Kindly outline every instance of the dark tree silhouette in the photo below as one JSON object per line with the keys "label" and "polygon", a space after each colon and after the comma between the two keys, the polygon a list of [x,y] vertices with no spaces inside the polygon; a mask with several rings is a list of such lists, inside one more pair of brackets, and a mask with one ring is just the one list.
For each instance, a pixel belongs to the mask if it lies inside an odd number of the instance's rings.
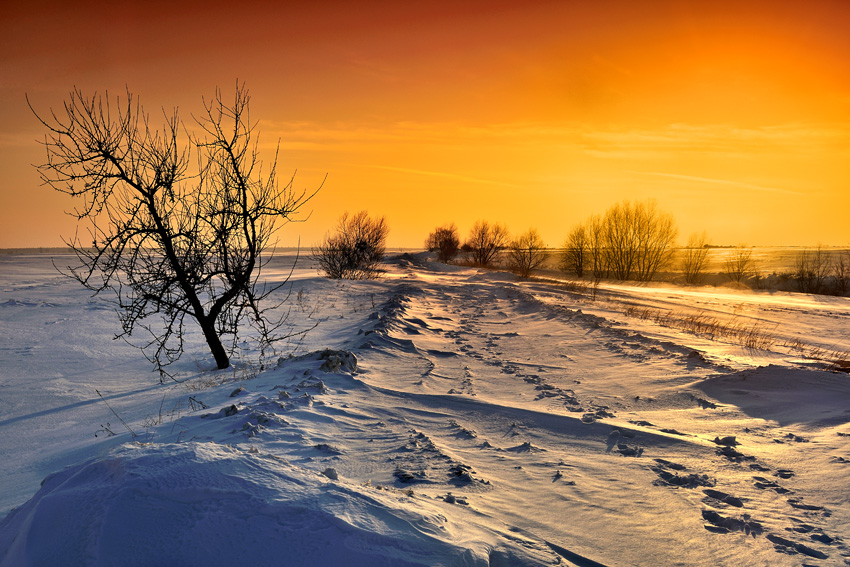
{"label": "dark tree silhouette", "polygon": [[123,331],[115,337],[129,338],[141,329],[149,336],[138,345],[164,377],[165,367],[178,359],[183,351],[187,319],[197,322],[219,369],[228,367],[244,322],[252,327],[263,352],[281,337],[283,318],[271,316],[271,309],[280,305],[263,302],[286,282],[268,286],[258,279],[271,254],[264,254],[280,224],[296,219],[295,214],[312,195],[293,190],[293,179],[281,187],[276,176],[277,153],[264,175],[259,158],[255,127],[249,120],[249,92],[238,84],[232,104],[225,102],[220,91],[205,106],[192,134],[175,111],[165,114],[162,129],[153,128],[148,115],[128,90],[125,101],[95,94],[89,98],[75,88],[61,110],[44,117],[33,111],[48,131],[44,142],[48,161],[38,167],[44,183],[75,198],[79,204],[73,214],[88,225],[86,236],[66,240],[80,262],[64,271],[94,293],[113,291]]}
{"label": "dark tree silhouette", "polygon": [[723,274],[731,281],[740,283],[756,274],[756,264],[752,257],[752,249],[743,244],[741,244],[731,251],[724,262]]}
{"label": "dark tree silhouette", "polygon": [[655,201],[651,200],[635,203],[624,201],[609,208],[603,219],[605,228],[606,250],[608,257],[608,266],[615,278],[623,280],[635,279],[639,281],[650,281],[658,270],[669,262],[672,252],[672,247],[678,232],[672,216],[659,210]]}
{"label": "dark tree silhouette", "polygon": [[384,257],[386,240],[389,230],[385,217],[370,219],[366,210],[353,215],[345,212],[338,222],[335,232],[327,235],[322,243],[314,249],[313,256],[327,277],[333,279],[376,279],[381,273],[379,266]]}
{"label": "dark tree silhouette", "polygon": [[833,263],[829,256],[828,252],[821,243],[813,250],[804,250],[800,251],[796,259],[794,277],[800,292],[818,294],[825,292],[826,281],[833,269]]}
{"label": "dark tree silhouette", "polygon": [[588,243],[589,261],[589,272],[594,283],[598,288],[601,279],[607,276],[609,270],[608,263],[608,256],[606,248],[607,244],[605,238],[605,225],[602,217],[599,214],[590,216],[586,224],[587,228],[586,230]]}
{"label": "dark tree silhouette", "polygon": [[455,224],[451,223],[435,229],[428,237],[425,243],[426,250],[433,252],[438,252],[438,257],[441,262],[448,262],[456,256],[460,248],[460,240],[458,230]]}
{"label": "dark tree silhouette", "polygon": [[682,270],[684,274],[686,283],[691,284],[696,284],[700,282],[707,262],[708,252],[708,241],[706,233],[694,233],[690,236],[682,258]]}
{"label": "dark tree silhouette", "polygon": [[845,250],[837,254],[833,266],[833,293],[837,295],[845,295],[850,287],[850,251]]}
{"label": "dark tree silhouette", "polygon": [[586,224],[581,224],[576,226],[570,231],[564,244],[561,260],[561,271],[574,273],[577,277],[582,278],[588,266],[590,258],[588,228]]}
{"label": "dark tree silhouette", "polygon": [[465,246],[469,249],[472,260],[476,265],[483,266],[489,266],[494,260],[497,253],[508,244],[509,233],[507,229],[504,225],[495,223],[491,224],[486,221],[477,221],[472,227],[469,238]]}
{"label": "dark tree silhouette", "polygon": [[511,244],[508,253],[510,267],[522,278],[528,278],[532,271],[536,269],[542,265],[546,258],[545,244],[536,229],[532,228],[525,233],[516,238]]}

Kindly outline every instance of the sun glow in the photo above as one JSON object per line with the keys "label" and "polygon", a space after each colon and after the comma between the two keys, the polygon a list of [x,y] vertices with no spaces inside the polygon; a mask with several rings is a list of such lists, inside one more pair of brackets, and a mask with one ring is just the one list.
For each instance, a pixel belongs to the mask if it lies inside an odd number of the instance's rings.
{"label": "sun glow", "polygon": [[[284,238],[309,246],[317,242],[343,211],[369,210],[388,217],[391,245],[416,247],[439,223],[456,222],[464,234],[478,218],[507,223],[517,234],[535,226],[549,246],[559,246],[570,226],[622,199],[654,198],[677,218],[682,236],[705,229],[714,242],[777,245],[846,244],[850,172],[850,69],[846,64],[850,7],[843,2],[717,2],[628,2],[612,0],[600,3],[436,3],[423,8],[374,1],[354,9],[343,3],[246,8],[235,15],[214,2],[207,11],[181,8],[165,21],[140,13],[82,12],[56,4],[49,19],[27,8],[13,8],[4,21],[3,70],[10,79],[1,92],[3,116],[0,246],[59,245],[59,234],[73,234],[74,224],[61,213],[71,207],[65,198],[40,187],[30,164],[43,162],[43,153],[33,141],[43,135],[25,105],[25,91],[39,110],[59,106],[71,86],[122,94],[125,86],[138,95],[157,121],[159,108],[179,106],[186,121],[219,86],[226,91],[239,77],[253,92],[252,119],[258,120],[264,151],[281,139],[281,178],[297,170],[296,184],[309,189],[328,174],[327,184],[312,202],[310,221],[290,227]],[[209,31],[232,27],[252,30],[246,37],[209,43]]]}

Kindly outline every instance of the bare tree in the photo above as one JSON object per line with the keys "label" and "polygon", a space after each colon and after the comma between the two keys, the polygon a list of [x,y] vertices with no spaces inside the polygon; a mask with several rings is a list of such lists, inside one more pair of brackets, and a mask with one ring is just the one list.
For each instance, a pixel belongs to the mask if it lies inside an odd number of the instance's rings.
{"label": "bare tree", "polygon": [[590,262],[589,267],[591,276],[597,286],[600,281],[607,276],[609,270],[608,265],[608,260],[607,247],[605,235],[605,227],[603,219],[600,215],[592,215],[587,222],[587,233],[589,257]]}
{"label": "bare tree", "polygon": [[609,208],[603,218],[606,254],[608,266],[615,278],[624,280],[635,279],[642,281],[650,281],[659,270],[669,262],[678,231],[672,216],[658,209],[656,201],[650,199],[644,202],[634,203],[624,201]]}
{"label": "bare tree", "polygon": [[850,251],[845,250],[840,252],[833,263],[833,293],[836,295],[845,295],[850,289]]}
{"label": "bare tree", "polygon": [[385,217],[371,219],[366,211],[361,211],[352,216],[346,211],[339,220],[335,232],[326,236],[323,242],[314,249],[314,258],[327,277],[333,279],[371,279],[379,277],[381,273],[379,266],[384,257],[386,241],[389,230]]}
{"label": "bare tree", "polygon": [[476,265],[483,266],[488,266],[492,263],[500,249],[504,248],[508,244],[509,233],[507,229],[504,225],[495,223],[491,224],[486,221],[477,221],[473,226],[467,244],[473,261]]}
{"label": "bare tree", "polygon": [[740,244],[727,257],[724,264],[724,275],[731,281],[739,283],[755,275],[756,269],[755,263],[752,257],[752,249]]}
{"label": "bare tree", "polygon": [[674,249],[674,244],[679,232],[671,214],[659,210],[655,200],[651,199],[644,202],[634,204],[634,218],[638,252],[635,261],[635,277],[640,281],[651,281],[657,272],[670,263]]}
{"label": "bare tree", "polygon": [[637,238],[635,233],[636,225],[633,217],[634,212],[630,202],[624,201],[609,208],[603,218],[604,233],[607,262],[614,278],[624,280],[630,279],[635,268],[635,257],[637,253]]}
{"label": "bare tree", "polygon": [[532,228],[518,237],[511,243],[509,251],[509,266],[522,278],[528,278],[532,271],[538,268],[546,260],[545,244],[536,229]]}
{"label": "bare tree", "polygon": [[[268,286],[259,281],[261,270],[271,256],[265,252],[281,222],[293,221],[297,212],[312,195],[294,191],[292,180],[280,187],[276,176],[277,154],[264,175],[258,153],[255,126],[249,120],[249,94],[244,85],[237,85],[233,103],[225,102],[220,91],[205,105],[201,117],[196,119],[198,134],[187,133],[186,143],[179,134],[187,129],[174,109],[160,129],[153,127],[147,114],[129,91],[124,101],[94,94],[90,99],[75,88],[62,110],[45,119],[32,110],[49,131],[44,141],[48,162],[38,167],[44,183],[75,198],[80,203],[73,214],[81,221],[87,221],[87,236],[66,240],[80,263],[65,272],[96,294],[112,290],[123,330],[117,337],[131,338],[139,329],[148,333],[140,347],[164,377],[166,367],[182,355],[186,333],[186,319],[197,322],[219,369],[228,367],[243,321],[251,325],[263,350],[280,338],[281,318],[270,318],[270,308],[263,302],[286,282]],[[190,168],[194,150],[198,170]]]}
{"label": "bare tree", "polygon": [[688,240],[682,261],[682,271],[684,272],[686,284],[698,284],[702,279],[703,271],[707,262],[708,250],[708,240],[705,232],[691,234]]}
{"label": "bare tree", "polygon": [[437,228],[429,235],[425,243],[426,250],[438,252],[438,257],[441,262],[449,262],[456,256],[460,248],[460,240],[458,230],[454,222]]}
{"label": "bare tree", "polygon": [[579,278],[583,277],[589,261],[590,252],[589,247],[588,228],[586,224],[579,224],[571,230],[565,242],[561,260],[561,269],[565,272],[572,272]]}
{"label": "bare tree", "polygon": [[833,267],[827,251],[824,248],[822,244],[818,244],[814,250],[802,250],[798,255],[796,260],[794,277],[800,292],[818,294],[824,292],[826,280],[831,272]]}

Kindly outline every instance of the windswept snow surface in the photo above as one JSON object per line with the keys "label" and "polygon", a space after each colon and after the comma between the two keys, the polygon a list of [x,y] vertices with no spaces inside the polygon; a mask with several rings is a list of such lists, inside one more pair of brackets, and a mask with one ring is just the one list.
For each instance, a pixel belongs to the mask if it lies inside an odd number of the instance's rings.
{"label": "windswept snow surface", "polygon": [[[849,565],[850,389],[847,376],[810,357],[850,350],[850,303],[847,299],[724,290],[606,285],[591,297],[556,282],[522,282],[507,274],[443,266],[418,255],[398,258],[379,282],[332,282],[305,265],[293,273],[288,322],[293,331],[312,329],[284,346],[287,353],[260,373],[238,360],[235,369],[216,372],[197,335],[191,339],[174,381],[162,385],[134,347],[110,340],[118,322],[108,306],[57,275],[47,257],[0,257],[0,364],[0,506],[0,565],[220,565],[243,564],[334,565]],[[764,349],[753,349],[719,328],[758,328]],[[729,325],[688,329],[688,314]],[[284,260],[272,276],[289,274]]]}

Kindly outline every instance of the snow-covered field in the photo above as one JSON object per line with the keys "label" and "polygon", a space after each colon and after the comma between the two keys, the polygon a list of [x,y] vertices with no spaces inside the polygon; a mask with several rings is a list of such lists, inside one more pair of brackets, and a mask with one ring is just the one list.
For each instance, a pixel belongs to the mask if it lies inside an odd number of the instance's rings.
{"label": "snow-covered field", "polygon": [[[0,256],[0,516],[0,565],[688,565],[850,565],[850,378],[812,357],[833,358],[850,351],[850,299],[811,295],[654,286],[602,285],[592,302],[586,290],[543,281],[522,282],[508,274],[432,264],[415,255],[396,259],[379,282],[335,282],[320,278],[307,263],[294,272],[289,320],[294,331],[316,327],[287,345],[266,371],[257,373],[244,364],[216,372],[200,341],[190,342],[175,382],[161,384],[137,349],[111,338],[119,325],[109,306],[58,274],[47,256]],[[272,277],[288,273],[283,260]]]}

